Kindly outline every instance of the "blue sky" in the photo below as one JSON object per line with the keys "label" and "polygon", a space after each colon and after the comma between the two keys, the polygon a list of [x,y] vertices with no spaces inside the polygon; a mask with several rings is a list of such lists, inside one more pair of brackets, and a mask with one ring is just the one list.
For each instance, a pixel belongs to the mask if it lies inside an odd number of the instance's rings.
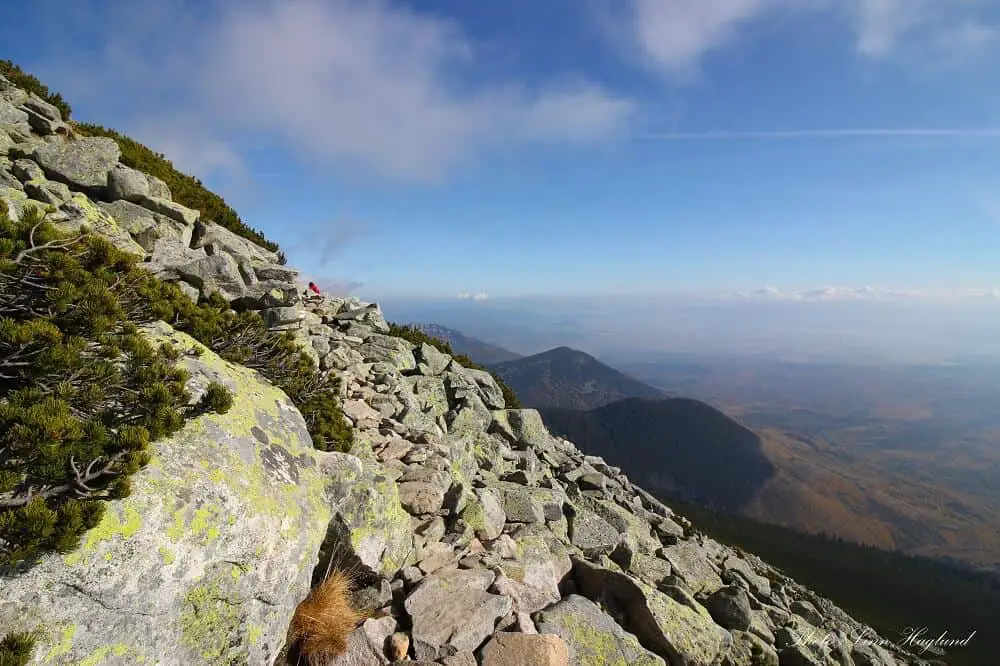
{"label": "blue sky", "polygon": [[333,288],[349,288],[369,299],[487,294],[492,298],[578,294],[688,294],[775,299],[952,298],[993,294],[1000,280],[1000,3],[987,0],[528,0],[154,2],[41,0],[5,6],[0,38],[4,52],[71,100],[76,118],[118,128],[160,150],[223,194],[249,223],[286,247],[291,263]]}

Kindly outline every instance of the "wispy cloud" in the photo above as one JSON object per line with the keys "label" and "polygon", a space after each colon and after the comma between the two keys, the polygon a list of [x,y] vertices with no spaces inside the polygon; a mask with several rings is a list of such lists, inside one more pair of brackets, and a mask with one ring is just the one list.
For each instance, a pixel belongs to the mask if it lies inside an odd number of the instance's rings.
{"label": "wispy cloud", "polygon": [[740,299],[786,301],[821,302],[914,300],[995,300],[1000,302],[1000,287],[956,289],[896,289],[867,286],[859,287],[832,286],[820,288],[795,290],[784,290],[771,286],[748,292],[737,292],[730,297]]}
{"label": "wispy cloud", "polygon": [[637,139],[672,141],[711,140],[785,140],[808,139],[880,138],[932,137],[953,138],[993,138],[1000,139],[1000,128],[843,128],[835,129],[757,131],[670,132],[636,135]]}
{"label": "wispy cloud", "polygon": [[929,45],[946,55],[974,52],[997,39],[997,28],[983,18],[982,3],[947,0],[628,0],[617,2],[605,0],[608,34],[622,47],[650,67],[671,78],[688,78],[697,73],[700,63],[708,54],[731,47],[746,37],[746,30],[755,22],[773,17],[797,14],[809,20],[840,21],[851,27],[854,51],[867,58],[878,59],[888,57],[908,41],[919,42],[925,52]]}
{"label": "wispy cloud", "polygon": [[[252,135],[258,144],[286,149],[306,160],[396,178],[423,181],[440,179],[489,148],[514,143],[554,142],[579,144],[602,139],[621,130],[634,110],[633,101],[579,78],[545,82],[529,87],[513,81],[467,77],[478,59],[476,45],[456,23],[383,1],[326,0],[219,2],[197,7],[179,0],[166,0],[153,8],[117,0],[101,4],[99,16],[89,18],[106,47],[98,57],[76,64],[71,77],[84,81],[95,97],[124,99],[120,111],[133,117],[125,123],[157,148],[168,145],[182,167],[197,169],[233,168],[234,156],[245,158],[245,138]],[[170,20],[163,19],[165,5],[171,6]]]}
{"label": "wispy cloud", "polygon": [[489,295],[486,291],[470,292],[465,291],[458,294],[457,299],[460,300],[471,301],[475,302],[484,301],[489,299]]}

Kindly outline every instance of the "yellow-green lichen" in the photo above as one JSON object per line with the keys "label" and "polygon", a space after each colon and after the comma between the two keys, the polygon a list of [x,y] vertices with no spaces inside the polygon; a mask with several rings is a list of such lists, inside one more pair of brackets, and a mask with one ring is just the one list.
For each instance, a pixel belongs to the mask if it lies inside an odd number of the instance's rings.
{"label": "yellow-green lichen", "polygon": [[185,524],[184,509],[180,508],[175,511],[173,515],[173,522],[166,530],[167,537],[173,542],[177,542],[183,537],[185,530]]}
{"label": "yellow-green lichen", "polygon": [[[98,525],[87,532],[83,545],[77,552],[71,553],[64,559],[65,563],[71,566],[77,564],[83,559],[83,555],[94,553],[102,542],[118,537],[123,540],[127,540],[134,536],[142,526],[142,518],[137,509],[126,500],[124,506],[109,506]],[[110,559],[111,551],[105,553],[105,559]]]}
{"label": "yellow-green lichen", "polygon": [[76,625],[69,625],[64,628],[60,641],[51,648],[44,658],[45,662],[50,662],[54,659],[69,653],[72,649],[73,641],[77,628]]}
{"label": "yellow-green lichen", "polygon": [[176,560],[176,556],[174,552],[170,549],[164,546],[160,546],[158,550],[161,557],[165,565],[170,565]]}
{"label": "yellow-green lichen", "polygon": [[258,644],[263,633],[263,629],[259,626],[255,624],[250,624],[248,631],[248,639],[253,646]]}
{"label": "yellow-green lichen", "polygon": [[107,660],[110,656],[123,657],[130,655],[134,663],[143,663],[145,660],[144,656],[138,654],[128,646],[121,643],[117,644],[102,646],[93,651],[89,655],[79,662],[79,666],[97,666]]}
{"label": "yellow-green lichen", "polygon": [[584,666],[661,666],[664,662],[644,650],[634,636],[625,633],[619,640],[613,633],[599,629],[584,619],[573,616],[563,616],[556,622],[563,629],[562,636],[571,646],[576,655],[575,663]]}
{"label": "yellow-green lichen", "polygon": [[248,664],[247,648],[243,643],[242,617],[241,610],[242,600],[231,591],[227,593],[218,580],[200,582],[185,595],[185,605],[180,617],[181,644],[199,654],[206,664],[214,665]]}

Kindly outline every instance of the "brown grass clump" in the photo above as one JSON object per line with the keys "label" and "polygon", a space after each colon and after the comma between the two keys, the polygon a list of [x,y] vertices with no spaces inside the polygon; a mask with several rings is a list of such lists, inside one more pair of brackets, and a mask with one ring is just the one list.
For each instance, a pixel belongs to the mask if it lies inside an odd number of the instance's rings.
{"label": "brown grass clump", "polygon": [[361,622],[367,618],[368,614],[355,608],[352,597],[355,581],[349,573],[335,569],[328,577],[312,589],[310,593],[297,607],[289,628],[288,641],[298,655],[298,662],[303,660],[311,666],[319,666],[344,653],[347,649],[348,637]]}

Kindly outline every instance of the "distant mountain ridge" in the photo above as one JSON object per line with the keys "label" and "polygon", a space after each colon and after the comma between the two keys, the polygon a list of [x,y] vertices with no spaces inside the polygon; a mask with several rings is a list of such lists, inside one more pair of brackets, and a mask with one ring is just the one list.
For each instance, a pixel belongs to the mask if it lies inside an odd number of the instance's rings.
{"label": "distant mountain ridge", "polygon": [[567,347],[559,347],[542,353],[510,361],[491,364],[491,368],[518,394],[524,404],[537,408],[550,408],[584,410],[594,409],[611,403],[630,398],[645,398],[652,399],[668,397],[662,391],[623,373],[603,363],[586,353]]}
{"label": "distant mountain ridge", "polygon": [[546,408],[541,409],[546,425],[575,442],[590,455],[602,456],[651,489],[676,494],[688,500],[732,511],[738,510],[757,496],[760,490],[776,473],[776,468],[764,453],[760,436],[706,403],[687,398],[651,399],[629,398],[588,411]]}
{"label": "distant mountain ridge", "polygon": [[431,336],[447,342],[456,354],[467,356],[478,363],[489,365],[520,359],[522,356],[505,348],[462,333],[454,329],[431,323],[411,323],[412,326]]}

